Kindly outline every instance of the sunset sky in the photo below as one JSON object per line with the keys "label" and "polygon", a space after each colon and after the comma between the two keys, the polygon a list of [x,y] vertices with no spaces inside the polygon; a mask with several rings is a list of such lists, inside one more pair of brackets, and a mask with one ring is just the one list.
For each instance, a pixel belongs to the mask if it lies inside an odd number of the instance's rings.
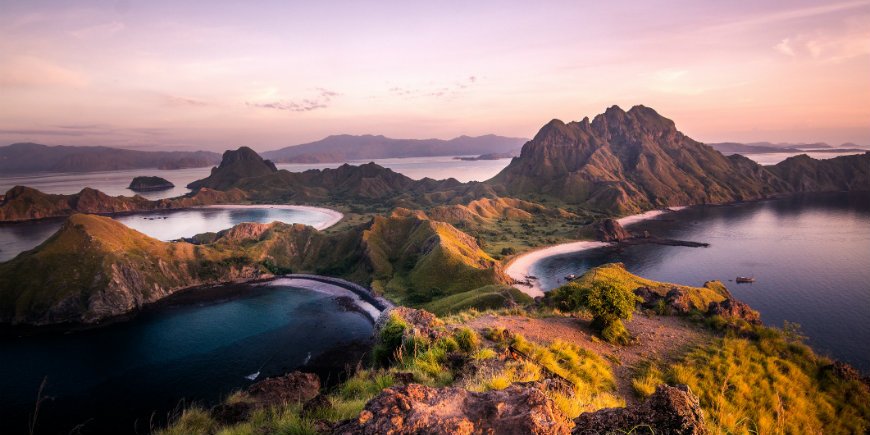
{"label": "sunset sky", "polygon": [[577,120],[600,113],[608,106],[645,104],[674,120],[682,131],[700,141],[870,142],[870,0],[838,2],[806,1],[495,2],[475,1],[220,2],[130,1],[0,1],[0,145],[24,140],[50,144],[106,145],[142,148],[224,149],[245,144],[261,151],[315,140],[331,134],[382,134],[393,137],[422,138],[488,134],[530,137],[549,119]]}

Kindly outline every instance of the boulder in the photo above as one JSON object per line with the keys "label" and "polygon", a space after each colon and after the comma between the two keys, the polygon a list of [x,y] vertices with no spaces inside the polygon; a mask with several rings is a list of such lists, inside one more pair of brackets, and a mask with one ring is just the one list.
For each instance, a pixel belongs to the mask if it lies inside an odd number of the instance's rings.
{"label": "boulder", "polygon": [[347,435],[370,434],[530,434],[569,434],[571,423],[559,410],[536,383],[513,384],[505,390],[477,393],[454,387],[434,388],[416,384],[389,388],[367,403],[359,418],[343,421],[333,429],[333,434]]}
{"label": "boulder", "polygon": [[275,405],[289,403],[304,403],[316,397],[320,392],[321,383],[319,377],[315,374],[295,371],[282,376],[265,379],[250,386],[246,391],[254,400],[263,406]]}
{"label": "boulder", "polygon": [[582,414],[574,420],[575,426],[571,434],[578,435],[619,434],[631,433],[637,435],[646,434],[699,435],[708,434],[698,398],[684,385],[673,386],[660,385],[647,401],[639,405],[622,408],[609,408]]}
{"label": "boulder", "polygon": [[762,324],[759,313],[753,309],[747,304],[732,298],[728,298],[720,302],[710,302],[708,309],[708,315],[718,315],[728,319],[740,319],[754,325],[758,325]]}
{"label": "boulder", "polygon": [[616,242],[631,238],[633,236],[628,231],[624,229],[618,221],[614,219],[605,219],[605,220],[598,222],[595,227],[596,238],[600,241],[607,242]]}
{"label": "boulder", "polygon": [[383,312],[375,323],[375,330],[380,331],[392,315],[396,315],[403,319],[410,327],[408,334],[412,335],[427,337],[433,340],[441,337],[447,333],[443,322],[434,314],[425,310],[405,307],[400,306]]}

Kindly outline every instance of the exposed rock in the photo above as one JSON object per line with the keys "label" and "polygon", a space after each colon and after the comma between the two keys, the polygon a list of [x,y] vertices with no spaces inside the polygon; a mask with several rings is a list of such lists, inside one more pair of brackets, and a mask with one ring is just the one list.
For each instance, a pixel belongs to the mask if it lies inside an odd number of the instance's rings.
{"label": "exposed rock", "polygon": [[747,304],[732,298],[728,298],[720,302],[711,302],[708,309],[708,315],[718,315],[728,319],[740,319],[754,325],[761,325],[761,321],[760,314]]}
{"label": "exposed rock", "polygon": [[663,296],[647,287],[641,287],[634,290],[634,294],[638,296],[642,299],[641,306],[648,309],[658,309],[663,301],[664,305],[670,313],[683,314],[688,314],[692,309],[692,304],[689,294],[685,290],[677,288],[672,288]]}
{"label": "exposed rock", "polygon": [[855,381],[863,383],[868,388],[870,388],[870,377],[865,377],[855,368],[849,364],[841,361],[836,361],[832,364],[822,367],[822,371],[830,371],[838,378],[850,382]]}
{"label": "exposed rock", "polygon": [[220,165],[212,170],[209,177],[189,183],[187,187],[194,190],[203,187],[220,190],[225,190],[235,185],[238,181],[243,179],[268,175],[275,173],[277,169],[271,161],[262,159],[255,151],[247,147],[241,147],[237,149],[224,152]]}
{"label": "exposed rock", "polygon": [[211,414],[213,418],[222,424],[231,425],[246,421],[257,407],[255,403],[243,401],[236,401],[238,402],[226,403],[222,403],[211,409]]}
{"label": "exposed rock", "polygon": [[399,306],[383,312],[376,322],[375,326],[376,330],[380,331],[392,315],[396,315],[403,319],[411,328],[406,333],[412,336],[423,336],[434,340],[439,338],[446,334],[443,321],[432,313],[422,309],[416,309]]}
{"label": "exposed rock", "polygon": [[174,187],[174,184],[163,178],[155,176],[138,176],[133,179],[128,187],[130,190],[137,191],[153,191],[170,189]]}
{"label": "exposed rock", "polygon": [[325,394],[319,394],[311,399],[305,402],[302,408],[302,414],[311,414],[320,410],[325,409],[331,408],[332,404],[330,400]]}
{"label": "exposed rock", "polygon": [[342,422],[332,432],[340,435],[372,434],[566,434],[570,433],[570,422],[535,383],[513,385],[504,390],[477,393],[454,387],[436,388],[413,384],[386,389],[378,396],[368,402],[358,418]]}
{"label": "exposed rock", "polygon": [[636,434],[700,435],[708,433],[698,398],[684,385],[674,386],[660,385],[652,396],[641,405],[623,408],[609,408],[582,414],[574,420],[575,426],[572,432],[575,435],[621,434],[629,433]]}
{"label": "exposed rock", "polygon": [[310,373],[305,373],[296,371],[280,377],[268,378],[252,385],[245,391],[260,404],[265,406],[282,404],[287,403],[303,403],[315,398],[320,392],[321,383],[319,378],[316,374]]}
{"label": "exposed rock", "polygon": [[630,233],[622,227],[622,226],[616,219],[605,219],[597,224],[595,229],[596,231],[596,238],[600,241],[608,242],[621,241],[633,237]]}

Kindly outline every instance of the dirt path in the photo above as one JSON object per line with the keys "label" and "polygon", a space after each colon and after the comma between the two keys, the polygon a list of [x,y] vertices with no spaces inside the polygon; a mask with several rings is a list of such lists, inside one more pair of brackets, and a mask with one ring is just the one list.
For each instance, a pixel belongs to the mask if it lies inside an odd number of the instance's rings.
{"label": "dirt path", "polygon": [[638,402],[630,383],[637,364],[645,360],[654,359],[667,364],[675,361],[696,345],[707,342],[714,337],[711,332],[680,317],[664,316],[648,316],[637,314],[625,325],[634,337],[638,337],[639,343],[631,346],[614,346],[599,340],[592,341],[593,332],[590,328],[588,320],[566,317],[532,318],[517,316],[498,316],[488,315],[477,318],[469,322],[468,326],[480,331],[492,327],[501,327],[521,334],[528,339],[543,344],[558,340],[569,342],[600,354],[610,363],[616,380],[618,394],[629,404]]}

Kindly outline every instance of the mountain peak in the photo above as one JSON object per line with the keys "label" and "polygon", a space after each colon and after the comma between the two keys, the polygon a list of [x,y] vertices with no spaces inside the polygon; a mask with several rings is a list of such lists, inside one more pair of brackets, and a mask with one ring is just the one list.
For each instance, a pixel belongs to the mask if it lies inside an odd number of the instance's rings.
{"label": "mountain peak", "polygon": [[271,174],[277,172],[276,166],[270,160],[265,160],[251,148],[243,146],[235,150],[227,150],[223,155],[221,163],[217,168],[213,168],[210,176],[204,179],[191,182],[187,187],[191,189],[197,189],[203,187],[219,190],[225,190],[233,186],[235,183],[244,178],[256,177]]}

